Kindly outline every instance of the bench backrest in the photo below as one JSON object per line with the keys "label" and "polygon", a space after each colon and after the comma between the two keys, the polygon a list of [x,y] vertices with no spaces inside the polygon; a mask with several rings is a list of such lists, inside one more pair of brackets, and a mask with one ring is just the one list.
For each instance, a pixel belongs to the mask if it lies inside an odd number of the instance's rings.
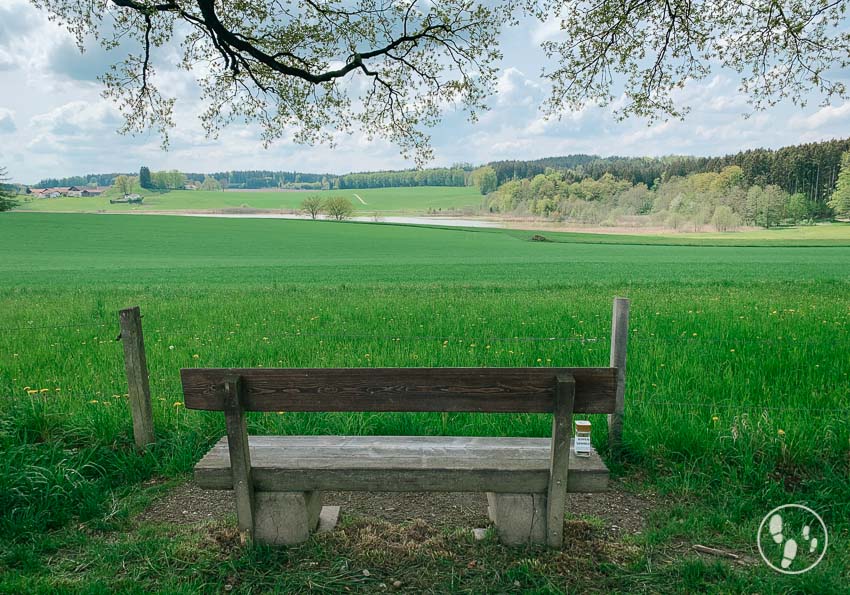
{"label": "bench backrest", "polygon": [[575,379],[575,396],[572,411],[576,413],[610,413],[614,411],[616,394],[617,368],[375,368],[319,369],[288,368],[280,369],[210,369],[191,368],[181,370],[185,406],[191,409],[224,411],[226,407],[226,383],[240,378],[240,405],[243,411],[408,412],[464,412],[553,413],[555,406],[557,378],[571,376]]}

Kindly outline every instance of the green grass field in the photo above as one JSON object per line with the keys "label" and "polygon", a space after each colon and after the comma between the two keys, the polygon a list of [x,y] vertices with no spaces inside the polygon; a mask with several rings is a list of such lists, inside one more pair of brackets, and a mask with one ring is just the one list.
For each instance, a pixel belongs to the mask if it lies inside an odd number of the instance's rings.
{"label": "green grass field", "polygon": [[[528,242],[531,232],[450,229],[328,222],[10,213],[0,220],[0,592],[111,591],[219,591],[225,582],[246,593],[268,589],[373,592],[389,577],[404,575],[405,588],[417,592],[557,592],[583,590],[634,592],[845,592],[850,580],[850,246],[838,239],[826,246],[675,246],[566,234],[551,242]],[[632,299],[623,460],[607,460],[628,491],[658,495],[646,532],[593,550],[553,553],[537,548],[506,549],[456,534],[442,537],[437,550],[374,550],[353,537],[359,525],[290,550],[223,548],[204,532],[152,521],[137,525],[134,516],[165,488],[148,480],[182,481],[208,446],[223,434],[223,416],[183,409],[178,370],[190,366],[607,366],[611,298],[619,294]],[[548,436],[550,421],[544,416],[451,414],[255,414],[248,419],[251,432]],[[758,562],[744,565],[698,557],[689,547],[700,542],[758,558],[754,535],[764,514],[777,505],[801,502],[820,512],[830,530],[830,550],[816,570],[794,577],[777,574]],[[142,309],[159,443],[143,457],[133,452],[116,310],[138,304]],[[595,446],[606,449],[605,418],[593,418]]]}
{"label": "green grass field", "polygon": [[[465,207],[477,207],[481,202],[481,196],[477,189],[472,187],[409,187],[327,191],[317,192],[303,191],[267,192],[235,191],[221,192],[177,190],[164,193],[153,193],[137,189],[145,197],[142,205],[109,204],[109,195],[98,197],[66,197],[51,199],[38,199],[22,203],[21,210],[45,212],[92,212],[105,211],[116,212],[214,210],[248,207],[253,209],[286,210],[299,210],[302,201],[309,196],[316,195],[324,197],[341,196],[348,198],[360,213],[424,213],[430,211],[461,210]],[[362,203],[355,195],[361,197]]]}

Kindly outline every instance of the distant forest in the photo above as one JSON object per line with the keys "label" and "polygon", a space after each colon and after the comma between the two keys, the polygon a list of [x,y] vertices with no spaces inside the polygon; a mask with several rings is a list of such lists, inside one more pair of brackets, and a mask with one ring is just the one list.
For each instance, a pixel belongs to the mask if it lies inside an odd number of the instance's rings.
{"label": "distant forest", "polygon": [[[566,180],[578,182],[584,179],[600,180],[606,174],[635,185],[642,184],[651,189],[671,178],[701,173],[719,173],[729,166],[741,167],[743,187],[776,185],[789,194],[801,194],[814,203],[824,203],[834,187],[840,168],[842,152],[850,150],[850,139],[795,145],[775,150],[755,149],[718,157],[669,156],[665,157],[602,157],[581,154],[532,160],[494,161],[479,169],[464,163],[449,168],[351,173],[341,175],[262,170],[218,172],[210,174],[186,173],[187,181],[201,183],[208,176],[217,179],[225,189],[253,189],[272,188],[313,190],[326,189],[355,189],[384,187],[481,185],[481,171],[486,168],[495,173],[495,183],[481,189],[489,192],[509,181],[529,179],[541,174],[561,172]],[[76,186],[89,185],[110,186],[119,173],[44,179],[34,187]]]}

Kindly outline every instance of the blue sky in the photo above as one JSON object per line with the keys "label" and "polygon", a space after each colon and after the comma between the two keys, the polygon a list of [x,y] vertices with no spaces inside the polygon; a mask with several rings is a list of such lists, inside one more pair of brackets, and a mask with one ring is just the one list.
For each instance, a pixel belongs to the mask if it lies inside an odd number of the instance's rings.
{"label": "blue sky", "polygon": [[[43,178],[98,172],[136,171],[141,164],[156,169],[208,172],[235,169],[265,169],[339,173],[351,171],[413,167],[394,146],[380,140],[369,143],[360,135],[342,136],[337,147],[299,145],[285,138],[264,150],[255,126],[231,125],[215,140],[206,138],[197,118],[198,102],[191,75],[159,61],[162,83],[179,98],[171,150],[163,152],[156,134],[133,137],[117,135],[121,120],[114,107],[100,96],[101,85],[95,80],[115,57],[94,45],[82,56],[67,33],[23,0],[3,0],[0,10],[0,165],[6,166],[14,180],[31,183]],[[850,101],[821,106],[821,97],[812,94],[805,109],[786,102],[762,112],[753,113],[738,90],[735,74],[719,71],[706,80],[691,83],[682,90],[678,99],[692,108],[684,121],[673,120],[651,124],[639,119],[617,121],[610,107],[592,107],[562,114],[560,119],[545,120],[538,109],[546,95],[546,85],[540,74],[545,58],[537,45],[558,29],[550,23],[528,22],[504,33],[502,39],[504,55],[497,92],[489,101],[490,109],[473,125],[462,112],[446,112],[443,122],[431,131],[435,157],[431,165],[438,166],[461,162],[481,163],[501,159],[526,159],[574,153],[635,156],[676,154],[717,155],[748,148],[780,146],[850,136]]]}

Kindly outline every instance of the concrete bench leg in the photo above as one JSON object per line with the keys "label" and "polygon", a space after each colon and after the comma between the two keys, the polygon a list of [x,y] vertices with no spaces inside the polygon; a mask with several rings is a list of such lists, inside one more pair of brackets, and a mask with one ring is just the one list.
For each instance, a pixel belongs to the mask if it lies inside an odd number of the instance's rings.
{"label": "concrete bench leg", "polygon": [[254,538],[259,543],[278,545],[291,545],[306,541],[317,526],[322,505],[321,491],[311,491],[307,492],[255,492],[254,501],[255,517]]}
{"label": "concrete bench leg", "polygon": [[491,521],[495,524],[501,542],[506,545],[515,545],[531,543],[546,543],[546,494],[518,493],[497,493],[487,492],[488,511]]}

